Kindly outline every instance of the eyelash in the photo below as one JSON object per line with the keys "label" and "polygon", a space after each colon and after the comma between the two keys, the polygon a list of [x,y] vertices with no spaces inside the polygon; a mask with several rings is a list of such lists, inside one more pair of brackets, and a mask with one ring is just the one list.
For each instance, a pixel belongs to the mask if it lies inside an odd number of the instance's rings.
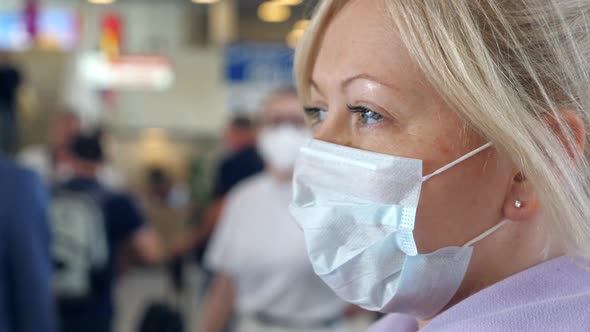
{"label": "eyelash", "polygon": [[[358,114],[359,120],[359,122],[363,125],[371,125],[379,122],[383,120],[383,116],[382,115],[367,108],[362,106],[357,106],[347,105],[348,110],[354,114]],[[374,119],[375,123],[368,123],[367,124],[366,119],[362,118],[368,115],[373,121]]]}
{"label": "eyelash", "polygon": [[[352,113],[358,115],[359,122],[363,125],[371,125],[379,122],[383,120],[383,116],[380,114],[365,107],[361,106],[357,106],[347,105],[348,110]],[[304,111],[306,115],[311,121],[311,125],[314,126],[323,121],[325,117],[326,110],[316,107],[305,107]],[[367,123],[367,118],[362,118],[368,115],[373,121],[374,119],[375,123]],[[322,118],[322,113],[324,114],[324,118]]]}

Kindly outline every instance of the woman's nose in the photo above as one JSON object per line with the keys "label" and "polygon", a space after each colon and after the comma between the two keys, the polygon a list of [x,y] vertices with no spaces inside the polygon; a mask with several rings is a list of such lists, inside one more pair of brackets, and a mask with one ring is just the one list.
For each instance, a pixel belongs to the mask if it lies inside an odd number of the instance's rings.
{"label": "woman's nose", "polygon": [[339,145],[347,146],[351,146],[352,143],[349,122],[346,116],[346,112],[336,110],[328,113],[324,120],[316,128],[314,135],[314,139],[320,140]]}

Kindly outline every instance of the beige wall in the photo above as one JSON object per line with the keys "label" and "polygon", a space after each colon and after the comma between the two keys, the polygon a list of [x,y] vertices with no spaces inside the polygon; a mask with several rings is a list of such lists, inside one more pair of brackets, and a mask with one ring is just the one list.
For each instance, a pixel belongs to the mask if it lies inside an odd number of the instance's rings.
{"label": "beige wall", "polygon": [[59,109],[61,105],[60,96],[64,78],[63,73],[65,69],[68,55],[57,52],[48,52],[30,51],[28,52],[14,54],[15,61],[20,67],[24,75],[27,94],[26,109],[21,109],[20,119],[21,135],[21,140],[24,145],[33,144],[37,144],[45,140],[47,132],[47,123],[49,115]]}
{"label": "beige wall", "polygon": [[[190,158],[196,155],[209,153],[217,143],[228,114],[225,89],[223,81],[221,51],[212,49],[193,49],[178,52],[170,57],[175,69],[176,77],[175,83],[169,90],[160,92],[119,92],[117,96],[117,109],[110,113],[104,112],[107,127],[112,129],[113,137],[113,159],[129,176],[134,184],[139,180],[139,173],[146,165],[156,163],[169,165],[181,179],[185,173],[185,168]],[[37,107],[34,112],[23,125],[25,144],[40,144],[46,139],[47,120],[51,114],[60,108],[63,103],[61,96],[69,92],[63,91],[66,69],[71,56],[60,53],[28,52],[17,55],[17,61],[25,71],[29,83],[37,98]],[[161,128],[164,135],[147,135],[146,128]]]}
{"label": "beige wall", "polygon": [[117,112],[109,116],[109,123],[121,129],[133,129],[155,127],[161,127],[197,136],[208,135],[215,135],[223,125],[227,113],[226,96],[222,74],[223,68],[221,51],[210,49],[194,49],[175,53],[170,58],[172,62],[176,76],[174,85],[168,90],[160,92],[123,91],[118,93]]}
{"label": "beige wall", "polygon": [[144,169],[150,164],[160,164],[170,168],[178,178],[184,178],[186,167],[191,158],[197,155],[210,155],[214,152],[227,116],[226,97],[222,76],[222,59],[219,51],[205,49],[193,50],[177,53],[171,57],[175,69],[176,77],[175,83],[170,90],[159,92],[119,92],[118,97],[118,110],[107,117],[109,127],[113,128],[116,149],[114,155],[116,163],[122,167],[129,174],[131,182],[139,183]]}

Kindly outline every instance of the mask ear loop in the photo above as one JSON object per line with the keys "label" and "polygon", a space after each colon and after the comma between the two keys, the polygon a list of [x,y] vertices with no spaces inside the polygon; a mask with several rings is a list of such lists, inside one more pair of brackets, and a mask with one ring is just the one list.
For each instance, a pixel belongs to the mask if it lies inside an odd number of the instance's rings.
{"label": "mask ear loop", "polygon": [[422,178],[422,182],[428,181],[431,178],[442,173],[460,163],[478,154],[484,150],[489,148],[494,145],[492,144],[494,143],[490,142],[470,152],[456,160],[439,169],[435,171],[429,175],[425,176]]}
{"label": "mask ear loop", "polygon": [[510,222],[512,222],[511,221],[507,219],[497,224],[493,227],[478,236],[472,240],[466,243],[463,247],[469,247],[482,240],[498,230],[499,229]]}

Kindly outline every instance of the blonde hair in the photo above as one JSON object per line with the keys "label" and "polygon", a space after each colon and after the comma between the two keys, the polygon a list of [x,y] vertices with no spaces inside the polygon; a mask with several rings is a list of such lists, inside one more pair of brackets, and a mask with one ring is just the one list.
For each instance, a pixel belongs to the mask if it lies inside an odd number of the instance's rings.
{"label": "blonde hair", "polygon": [[[532,184],[541,202],[551,236],[555,236],[566,245],[568,254],[590,257],[590,183],[586,153],[577,149],[575,133],[563,120],[562,110],[575,111],[587,127],[590,108],[590,83],[588,59],[590,55],[590,0],[384,0],[388,7],[388,14],[392,24],[430,81],[444,98],[472,129],[491,141],[517,165]],[[323,0],[297,49],[295,67],[298,88],[304,103],[309,99],[311,75],[323,33],[333,18],[350,0]]]}

